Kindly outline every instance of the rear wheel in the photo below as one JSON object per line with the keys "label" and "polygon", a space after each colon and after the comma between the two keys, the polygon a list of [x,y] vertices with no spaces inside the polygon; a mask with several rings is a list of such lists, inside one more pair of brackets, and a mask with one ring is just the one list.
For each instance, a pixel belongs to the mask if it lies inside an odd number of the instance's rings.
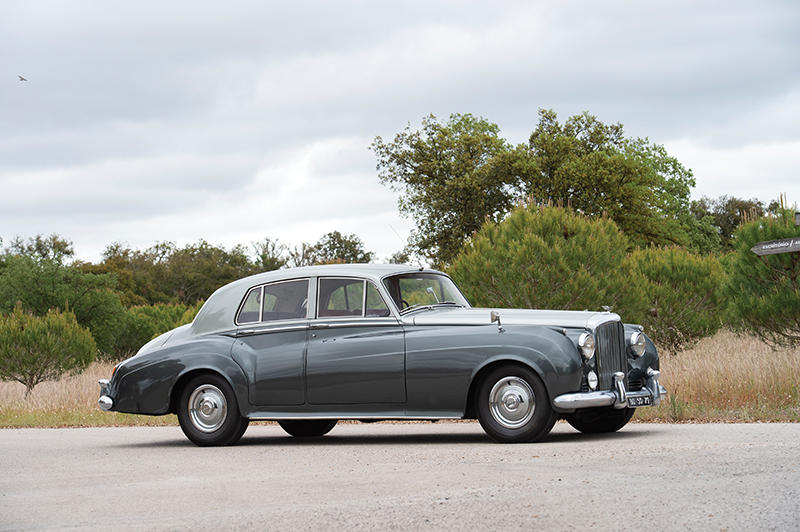
{"label": "rear wheel", "polygon": [[635,408],[628,408],[616,409],[612,407],[600,407],[576,411],[578,412],[564,416],[564,417],[569,424],[577,430],[583,433],[607,433],[617,431],[626,425],[630,420],[635,412]]}
{"label": "rear wheel", "polygon": [[236,396],[227,381],[218,375],[206,374],[193,377],[181,391],[177,412],[180,425],[187,438],[198,446],[209,446],[232,445],[239,440],[247,428],[249,420],[240,415]]}
{"label": "rear wheel", "polygon": [[479,421],[488,435],[496,441],[507,443],[534,442],[540,440],[550,432],[557,418],[553,411],[544,385],[539,377],[530,369],[515,365],[499,366],[488,373],[477,388],[475,400]]}
{"label": "rear wheel", "polygon": [[279,425],[290,435],[296,437],[320,437],[331,431],[337,423],[337,420],[293,420],[279,421]]}

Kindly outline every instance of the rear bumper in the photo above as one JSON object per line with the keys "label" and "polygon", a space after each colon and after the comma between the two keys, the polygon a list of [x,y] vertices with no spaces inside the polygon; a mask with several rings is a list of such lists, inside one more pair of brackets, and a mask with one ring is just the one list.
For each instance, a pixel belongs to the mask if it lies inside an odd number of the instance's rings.
{"label": "rear bumper", "polygon": [[614,375],[614,390],[563,394],[556,397],[553,402],[555,408],[560,411],[570,412],[578,409],[609,406],[619,409],[629,407],[634,408],[644,406],[654,406],[659,404],[662,397],[666,395],[667,391],[659,382],[660,371],[648,369],[646,384],[641,390],[633,391],[626,390],[624,383],[624,376],[621,372]]}

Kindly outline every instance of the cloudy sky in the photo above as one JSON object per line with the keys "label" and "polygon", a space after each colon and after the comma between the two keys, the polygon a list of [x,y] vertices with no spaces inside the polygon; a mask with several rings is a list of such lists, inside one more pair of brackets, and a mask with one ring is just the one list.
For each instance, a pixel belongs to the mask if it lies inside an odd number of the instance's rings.
{"label": "cloudy sky", "polygon": [[169,239],[181,245],[201,239],[228,246],[269,236],[290,244],[315,240],[332,229],[357,234],[383,259],[402,247],[412,223],[398,215],[395,194],[378,183],[370,141],[377,135],[389,137],[427,114],[474,113],[497,123],[506,139],[523,143],[537,123],[537,108],[554,108],[562,118],[587,110],[604,121],[624,123],[628,136],[649,136],[694,170],[697,182],[693,197],[731,195],[768,201],[784,192],[792,203],[800,200],[800,9],[797,2],[433,2],[197,2],[3,1],[0,21],[0,238],[56,232],[72,240],[80,258],[96,261],[106,244],[117,240],[138,248]]}

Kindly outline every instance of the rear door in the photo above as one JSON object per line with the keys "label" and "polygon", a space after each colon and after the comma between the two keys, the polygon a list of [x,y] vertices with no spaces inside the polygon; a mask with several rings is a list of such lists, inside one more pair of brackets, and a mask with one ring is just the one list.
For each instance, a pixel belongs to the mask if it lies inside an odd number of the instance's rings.
{"label": "rear door", "polygon": [[237,314],[237,339],[233,347],[232,356],[248,375],[250,403],[257,406],[301,405],[306,402],[303,369],[308,327],[307,305],[310,291],[309,278],[277,282],[251,288]]}

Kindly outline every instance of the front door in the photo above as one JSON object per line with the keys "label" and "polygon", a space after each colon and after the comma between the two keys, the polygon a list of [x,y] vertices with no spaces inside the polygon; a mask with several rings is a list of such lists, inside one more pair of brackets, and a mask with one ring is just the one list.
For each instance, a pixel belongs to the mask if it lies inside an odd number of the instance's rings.
{"label": "front door", "polygon": [[405,402],[405,345],[403,328],[391,314],[377,289],[371,282],[354,278],[320,278],[318,282],[317,316],[309,322],[306,376],[308,403],[313,404],[401,404]]}

